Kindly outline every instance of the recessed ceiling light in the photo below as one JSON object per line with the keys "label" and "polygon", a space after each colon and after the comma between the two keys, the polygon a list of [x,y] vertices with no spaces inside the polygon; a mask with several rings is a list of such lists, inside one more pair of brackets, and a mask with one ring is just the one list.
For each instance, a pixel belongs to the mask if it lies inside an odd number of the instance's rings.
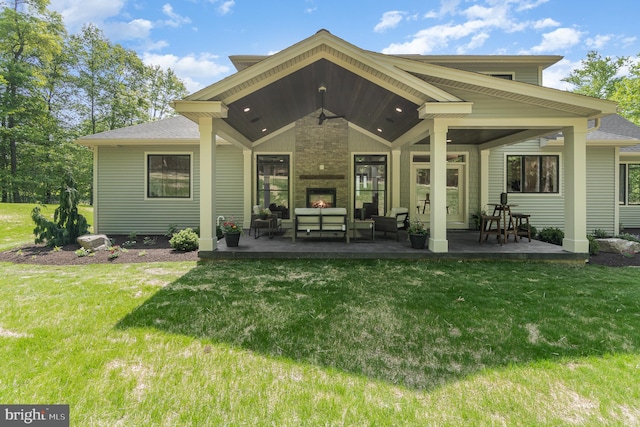
{"label": "recessed ceiling light", "polygon": [[401,113],[403,112],[402,108],[398,107],[396,107],[395,110],[396,112]]}
{"label": "recessed ceiling light", "polygon": [[377,130],[380,134],[381,133],[383,132],[381,128],[377,128]]}
{"label": "recessed ceiling light", "polygon": [[266,132],[267,130],[267,128],[263,128],[262,131],[262,132]]}
{"label": "recessed ceiling light", "polygon": [[251,111],[251,108],[250,107],[246,107],[242,110],[246,113],[247,113]]}
{"label": "recessed ceiling light", "polygon": [[453,141],[451,139],[447,139],[446,142],[449,143]]}

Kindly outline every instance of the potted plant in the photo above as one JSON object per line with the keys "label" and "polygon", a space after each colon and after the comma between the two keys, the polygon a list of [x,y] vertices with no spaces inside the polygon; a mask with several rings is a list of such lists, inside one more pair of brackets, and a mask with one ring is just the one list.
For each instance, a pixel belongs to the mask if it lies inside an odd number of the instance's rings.
{"label": "potted plant", "polygon": [[233,219],[226,221],[222,224],[221,229],[224,236],[227,247],[237,247],[239,242],[240,236],[243,232],[242,229]]}
{"label": "potted plant", "polygon": [[271,213],[270,209],[266,208],[262,208],[264,209],[260,209],[259,214],[260,219],[266,219],[271,216],[272,213]]}
{"label": "potted plant", "polygon": [[415,249],[424,249],[428,235],[428,230],[420,220],[415,220],[411,221],[409,226],[407,229],[408,236],[411,243],[411,247]]}

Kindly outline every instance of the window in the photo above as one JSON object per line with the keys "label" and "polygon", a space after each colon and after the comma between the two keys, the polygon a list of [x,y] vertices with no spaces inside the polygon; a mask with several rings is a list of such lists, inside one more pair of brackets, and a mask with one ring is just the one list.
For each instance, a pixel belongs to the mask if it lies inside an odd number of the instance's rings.
{"label": "window", "polygon": [[285,219],[289,218],[290,164],[289,155],[258,155],[256,160],[257,168],[257,204],[265,207],[269,207],[272,211],[280,211]]}
{"label": "window", "polygon": [[511,193],[559,193],[559,155],[509,155],[507,158],[507,191]]}
{"label": "window", "polygon": [[386,179],[387,157],[384,155],[356,155],[354,158],[355,183],[354,206],[354,214],[356,219],[365,218],[369,218],[373,215],[384,214],[386,206],[386,192],[387,184]]}
{"label": "window", "polygon": [[147,198],[191,198],[191,154],[149,154],[147,157]]}
{"label": "window", "polygon": [[620,185],[619,204],[640,205],[640,164],[620,164]]}

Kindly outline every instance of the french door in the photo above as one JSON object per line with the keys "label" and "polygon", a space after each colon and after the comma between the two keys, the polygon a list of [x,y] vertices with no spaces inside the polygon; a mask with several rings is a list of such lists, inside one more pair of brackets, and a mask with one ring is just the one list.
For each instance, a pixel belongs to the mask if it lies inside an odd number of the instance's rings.
{"label": "french door", "polygon": [[[447,223],[449,228],[467,228],[467,210],[465,204],[466,195],[465,190],[465,173],[466,165],[458,163],[447,163],[447,178]],[[430,220],[431,202],[430,164],[426,163],[413,163],[412,176],[411,205],[413,209],[412,217],[418,219],[422,222],[429,223]]]}

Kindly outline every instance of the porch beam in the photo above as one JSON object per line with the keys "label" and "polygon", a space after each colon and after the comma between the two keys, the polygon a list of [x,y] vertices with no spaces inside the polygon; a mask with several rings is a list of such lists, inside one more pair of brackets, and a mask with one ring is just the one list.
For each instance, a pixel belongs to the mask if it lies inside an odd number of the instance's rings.
{"label": "porch beam", "polygon": [[428,136],[432,127],[430,121],[426,120],[421,120],[421,121],[398,138],[391,143],[392,149],[399,149],[404,146],[414,144],[422,140]]}
{"label": "porch beam", "polygon": [[226,122],[222,120],[218,120],[216,125],[217,133],[233,145],[244,150],[252,148],[252,142],[248,139],[242,134]]}
{"label": "porch beam", "polygon": [[551,131],[547,129],[533,129],[531,130],[524,130],[516,134],[505,137],[499,138],[479,145],[479,150],[486,150],[506,145],[514,144],[520,142],[537,138],[549,133]]}
{"label": "porch beam", "polygon": [[446,186],[447,170],[447,148],[446,143],[448,127],[446,121],[435,119],[431,121],[431,131],[430,152],[431,159],[430,168],[431,196],[429,248],[432,252],[443,253],[448,252],[447,228],[447,214],[446,210],[447,202]]}
{"label": "porch beam", "polygon": [[422,119],[428,118],[445,117],[463,117],[472,113],[473,102],[428,102],[421,105],[418,109],[418,117]]}
{"label": "porch beam", "polygon": [[216,193],[215,178],[216,172],[215,168],[216,146],[216,130],[214,124],[216,120],[211,117],[200,117],[198,121],[200,137],[200,228],[199,251],[204,253],[209,252],[214,252],[217,248],[217,243],[215,217],[216,205],[215,207]]}
{"label": "porch beam", "polygon": [[585,118],[582,124],[573,126],[563,129],[565,140],[565,154],[564,163],[565,169],[564,173],[565,181],[565,237],[562,245],[564,250],[575,253],[589,253],[589,243],[587,239],[586,202],[586,146],[587,122]]}

